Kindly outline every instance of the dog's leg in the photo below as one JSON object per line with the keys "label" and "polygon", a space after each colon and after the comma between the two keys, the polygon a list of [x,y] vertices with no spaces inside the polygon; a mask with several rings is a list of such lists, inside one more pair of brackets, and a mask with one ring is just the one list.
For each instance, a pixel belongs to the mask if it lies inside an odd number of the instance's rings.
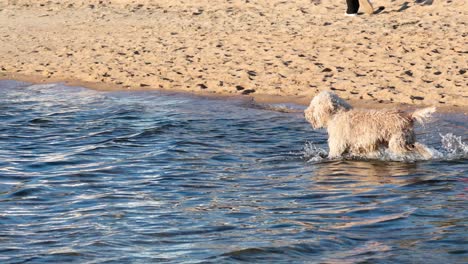
{"label": "dog's leg", "polygon": [[328,158],[331,159],[341,157],[343,153],[345,153],[347,146],[346,142],[343,141],[330,136],[328,140],[329,149],[329,153]]}
{"label": "dog's leg", "polygon": [[433,157],[432,153],[428,150],[428,147],[423,144],[418,143],[414,143],[414,152],[418,153],[420,155],[425,159],[429,159],[433,158]]}
{"label": "dog's leg", "polygon": [[395,154],[399,155],[403,155],[408,152],[407,143],[406,139],[404,134],[395,134],[397,135],[392,135],[392,136],[389,141],[389,150]]}

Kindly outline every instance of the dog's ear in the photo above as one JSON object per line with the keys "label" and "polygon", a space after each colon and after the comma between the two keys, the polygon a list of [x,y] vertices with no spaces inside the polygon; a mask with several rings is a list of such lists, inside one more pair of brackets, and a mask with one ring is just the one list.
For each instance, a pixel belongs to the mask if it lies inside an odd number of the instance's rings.
{"label": "dog's ear", "polygon": [[333,114],[339,111],[346,111],[352,109],[351,105],[349,105],[346,101],[342,99],[337,95],[335,93],[329,92],[329,95],[332,112]]}

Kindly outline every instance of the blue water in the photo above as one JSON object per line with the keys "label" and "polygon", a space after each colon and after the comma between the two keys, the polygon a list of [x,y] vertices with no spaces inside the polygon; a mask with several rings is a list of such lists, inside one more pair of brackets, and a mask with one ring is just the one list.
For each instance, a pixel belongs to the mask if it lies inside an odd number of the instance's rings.
{"label": "blue water", "polygon": [[424,161],[348,160],[329,160],[322,158],[326,148],[326,132],[313,130],[305,121],[298,106],[279,105],[263,106],[244,100],[221,100],[154,92],[101,92],[61,85],[38,85],[0,80],[0,263],[7,263],[274,263],[466,263],[468,259],[467,232],[467,196],[468,184],[467,117],[462,114],[437,114],[434,122],[417,130],[420,140],[439,153],[437,158]]}

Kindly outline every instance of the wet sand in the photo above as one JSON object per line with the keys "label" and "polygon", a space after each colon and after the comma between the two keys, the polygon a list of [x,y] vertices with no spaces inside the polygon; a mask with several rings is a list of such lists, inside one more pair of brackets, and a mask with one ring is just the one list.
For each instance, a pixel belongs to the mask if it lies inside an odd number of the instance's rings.
{"label": "wet sand", "polygon": [[467,9],[463,1],[436,1],[431,5],[422,5],[412,1],[374,1],[374,7],[386,6],[379,14],[344,17],[345,1],[295,0],[290,1],[272,0],[265,1],[233,0],[132,1],[128,0],[106,1],[63,1],[1,0],[0,7],[0,78],[40,82],[65,82],[97,89],[128,90],[154,89],[220,96],[252,96],[259,102],[292,102],[305,104],[319,91],[329,88],[351,102],[374,107],[401,104],[413,106],[428,105],[465,112],[468,106],[466,28]]}

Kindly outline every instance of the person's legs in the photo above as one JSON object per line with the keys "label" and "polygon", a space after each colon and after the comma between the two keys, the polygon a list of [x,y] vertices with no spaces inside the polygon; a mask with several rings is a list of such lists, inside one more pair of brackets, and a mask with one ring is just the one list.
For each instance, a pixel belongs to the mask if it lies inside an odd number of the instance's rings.
{"label": "person's legs", "polygon": [[358,12],[359,6],[359,0],[346,0],[347,2],[347,9],[346,14],[356,14]]}
{"label": "person's legs", "polygon": [[371,0],[359,0],[359,6],[361,10],[365,12],[365,13],[369,15],[373,14],[374,10],[371,2],[369,1]]}

